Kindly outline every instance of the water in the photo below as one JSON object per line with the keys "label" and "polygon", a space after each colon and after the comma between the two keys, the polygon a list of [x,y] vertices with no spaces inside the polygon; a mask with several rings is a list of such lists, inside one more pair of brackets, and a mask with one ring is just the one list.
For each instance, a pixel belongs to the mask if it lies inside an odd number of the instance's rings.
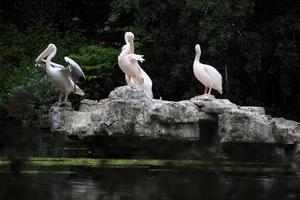
{"label": "water", "polygon": [[[244,163],[222,163],[216,164],[204,161],[173,161],[151,160],[134,160],[90,159],[89,149],[79,145],[67,144],[61,138],[51,137],[49,133],[41,133],[34,129],[34,133],[23,132],[21,141],[9,140],[2,140],[2,144],[10,143],[1,147],[0,172],[0,200],[9,200],[51,200],[69,199],[74,200],[96,200],[100,199],[107,200],[181,200],[186,199],[190,200],[227,199],[247,200],[260,199],[300,199],[300,181],[298,168],[287,168],[281,165]],[[19,134],[9,133],[15,136]],[[30,138],[23,138],[24,135]]]}
{"label": "water", "polygon": [[79,173],[67,173],[63,174],[59,173],[27,173],[16,175],[5,173],[0,173],[0,199],[41,199],[46,200],[66,199],[79,200],[83,199],[90,200],[102,199],[109,200],[123,200],[127,199],[146,200],[160,199],[164,200],[201,199],[279,199],[300,199],[300,182],[297,177],[290,175],[272,175],[226,174],[202,170],[200,171],[187,170],[181,171],[154,171],[142,169],[98,169],[91,171],[87,170]]}

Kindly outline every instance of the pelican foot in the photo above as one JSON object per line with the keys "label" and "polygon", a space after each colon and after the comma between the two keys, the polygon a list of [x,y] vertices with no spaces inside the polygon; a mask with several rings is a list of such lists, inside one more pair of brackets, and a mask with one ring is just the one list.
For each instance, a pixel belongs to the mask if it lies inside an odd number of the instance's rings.
{"label": "pelican foot", "polygon": [[202,94],[204,95],[200,95],[193,98],[200,100],[206,100],[204,101],[210,100],[214,100],[215,98],[215,96],[210,94]]}
{"label": "pelican foot", "polygon": [[201,99],[210,99],[210,95],[207,94],[204,94],[199,96]]}

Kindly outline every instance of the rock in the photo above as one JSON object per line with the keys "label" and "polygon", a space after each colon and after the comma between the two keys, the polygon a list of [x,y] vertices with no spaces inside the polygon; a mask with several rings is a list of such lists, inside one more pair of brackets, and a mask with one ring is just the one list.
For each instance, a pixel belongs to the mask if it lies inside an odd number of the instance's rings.
{"label": "rock", "polygon": [[219,115],[218,116],[218,131],[220,138],[220,143],[260,143],[277,144],[284,145],[291,144],[295,144],[300,142],[300,125],[298,122],[287,120],[283,118],[271,118],[270,116],[262,114],[265,111],[260,108],[255,108],[255,109],[247,107],[246,112],[244,108],[231,110]]}
{"label": "rock", "polygon": [[[269,115],[266,115],[264,108],[260,107],[246,106],[239,106],[231,102],[227,99],[217,99],[212,95],[202,95],[186,100],[177,102],[154,99],[149,98],[142,88],[135,86],[124,86],[113,89],[108,98],[99,101],[87,100],[89,99],[82,100],[79,111],[73,110],[70,102],[61,103],[57,103],[50,108],[49,115],[50,123],[52,132],[56,132],[63,133],[71,137],[74,136],[85,141],[91,141],[101,137],[102,147],[104,141],[108,143],[106,148],[111,148],[112,138],[116,139],[114,144],[121,144],[123,151],[130,147],[130,152],[136,152],[136,149],[146,146],[152,152],[159,148],[163,152],[167,151],[167,146],[178,150],[177,145],[182,147],[178,155],[187,155],[182,152],[189,152],[200,151],[198,147],[202,145],[206,147],[199,155],[208,154],[203,152],[208,152],[211,156],[215,155],[215,158],[222,157],[232,157],[236,156],[241,159],[250,158],[249,154],[255,154],[254,160],[262,158],[284,158],[286,151],[285,147],[297,149],[293,152],[300,152],[300,124],[294,121],[286,120],[282,118],[273,118]],[[191,149],[187,148],[192,146],[196,148]],[[159,155],[159,151],[153,153]],[[168,145],[163,145],[167,141]]]}
{"label": "rock", "polygon": [[255,113],[261,115],[265,115],[265,109],[263,107],[249,106],[238,106],[239,109],[249,112]]}
{"label": "rock", "polygon": [[191,102],[192,102],[198,106],[199,106],[202,112],[209,113],[218,114],[223,113],[227,110],[237,108],[237,105],[232,103],[227,99],[214,99],[216,98],[212,95],[202,95],[191,98]]}
{"label": "rock", "polygon": [[216,122],[216,118],[204,112],[200,112],[197,106],[190,101],[184,101],[176,102],[151,99],[145,94],[144,90],[138,87],[123,86],[117,88],[109,94],[109,98],[101,100],[96,104],[96,101],[82,100],[79,112],[62,109],[56,105],[51,109],[50,115],[53,126],[52,130],[58,132],[62,132],[68,135],[75,135],[81,138],[92,136],[127,136],[138,137],[161,138],[183,138],[189,140],[199,140],[199,123],[207,123]]}
{"label": "rock", "polygon": [[272,120],[271,118],[271,123],[273,130],[272,129],[273,134],[276,139],[278,143],[287,144],[295,144],[300,142],[300,123],[282,118],[273,118]]}
{"label": "rock", "polygon": [[218,132],[220,139],[220,143],[275,143],[276,139],[272,133],[272,128],[270,124],[269,118],[263,115],[260,115],[254,112],[248,112],[244,110],[236,109],[231,109],[233,110],[228,110],[223,113],[218,115]]}
{"label": "rock", "polygon": [[88,136],[92,136],[94,135],[93,128],[94,125],[91,117],[92,117],[91,113],[89,112],[67,111],[65,111],[63,117],[64,115],[63,122],[64,126],[60,129],[55,132],[61,132],[65,133],[70,136],[76,136],[80,138],[82,138]]}
{"label": "rock", "polygon": [[73,111],[73,109],[71,103],[72,102],[57,102],[50,108],[48,116],[50,123],[50,131],[53,132],[61,132],[65,126],[66,124],[64,120],[65,118],[65,113],[69,111]]}
{"label": "rock", "polygon": [[190,99],[192,103],[193,103],[199,107],[203,107],[204,106],[206,101],[210,101],[215,100],[215,96],[211,95],[198,95],[200,96],[196,96]]}
{"label": "rock", "polygon": [[150,100],[151,98],[145,93],[143,89],[137,86],[129,86],[125,85],[127,86],[118,87],[113,90],[108,96],[110,99],[121,98],[125,100],[138,99],[146,99]]}
{"label": "rock", "polygon": [[95,100],[84,99],[83,101],[82,99],[80,106],[79,111],[83,112],[87,112],[96,109],[93,107],[97,106],[98,102],[99,101]]}

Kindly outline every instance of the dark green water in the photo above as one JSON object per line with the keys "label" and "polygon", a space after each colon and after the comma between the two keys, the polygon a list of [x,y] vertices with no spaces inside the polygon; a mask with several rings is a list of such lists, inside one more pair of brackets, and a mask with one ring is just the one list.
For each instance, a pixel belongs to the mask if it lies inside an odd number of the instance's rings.
{"label": "dark green water", "polygon": [[[287,164],[261,163],[244,163],[222,162],[179,160],[123,160],[90,158],[89,150],[83,146],[76,144],[69,144],[60,137],[53,137],[48,133],[41,133],[36,131],[24,132],[19,135],[13,132],[9,132],[9,136],[2,135],[0,161],[0,200],[32,200],[36,199],[43,200],[77,199],[94,200],[127,200],[131,199],[142,200],[186,200],[233,199],[241,200],[248,199],[271,199],[275,200],[288,199],[300,199],[300,176],[298,167]],[[19,137],[20,141],[13,138]]]}

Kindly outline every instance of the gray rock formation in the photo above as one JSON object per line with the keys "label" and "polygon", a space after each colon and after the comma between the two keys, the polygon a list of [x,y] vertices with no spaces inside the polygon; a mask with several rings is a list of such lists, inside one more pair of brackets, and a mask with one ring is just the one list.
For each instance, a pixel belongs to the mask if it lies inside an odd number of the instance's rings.
{"label": "gray rock formation", "polygon": [[191,98],[191,102],[192,102],[201,108],[201,111],[211,114],[218,114],[223,113],[227,110],[230,110],[234,108],[237,108],[237,105],[232,103],[227,99],[215,99],[215,97],[211,95],[200,95],[202,96],[198,96]]}
{"label": "gray rock formation", "polygon": [[270,122],[272,129],[272,133],[278,143],[287,144],[298,144],[300,141],[300,123],[282,118],[272,118]]}
{"label": "gray rock formation", "polygon": [[272,132],[272,126],[270,126],[270,119],[266,116],[260,114],[256,112],[247,111],[239,109],[230,109],[232,110],[227,110],[223,113],[218,115],[218,133],[220,137],[220,143],[276,143],[275,137]]}
{"label": "gray rock formation", "polygon": [[71,113],[74,111],[70,102],[57,102],[50,108],[49,113],[50,128],[51,132],[62,132],[63,128],[67,125],[67,122],[65,120],[66,113],[70,112]]}
{"label": "gray rock formation", "polygon": [[203,112],[200,112],[198,107],[190,101],[184,101],[176,102],[151,99],[146,95],[142,89],[135,87],[123,86],[125,87],[119,87],[110,93],[109,97],[98,102],[89,100],[82,100],[79,111],[71,111],[67,103],[66,110],[62,112],[61,107],[54,105],[51,109],[49,114],[51,123],[51,130],[57,132],[62,132],[68,135],[75,135],[81,138],[92,136],[124,136],[128,135],[136,137],[164,138],[168,137],[175,138],[184,138],[190,140],[199,140],[199,123],[205,123],[216,122],[216,118]]}
{"label": "gray rock formation", "polygon": [[56,132],[63,133],[69,136],[75,136],[81,139],[92,137],[106,136],[125,137],[158,139],[196,141],[204,141],[215,140],[211,144],[218,148],[225,144],[257,144],[282,145],[280,152],[284,152],[284,145],[294,145],[298,148],[300,140],[300,124],[296,122],[283,119],[284,118],[272,118],[265,114],[264,108],[260,107],[239,106],[230,102],[228,99],[216,99],[211,95],[207,95],[197,96],[191,99],[177,102],[151,99],[147,96],[141,88],[137,87],[124,86],[116,88],[110,94],[108,98],[98,101],[86,100],[82,100],[79,111],[74,111],[69,103],[57,103],[50,109],[49,116],[51,127],[51,131]]}
{"label": "gray rock formation", "polygon": [[236,109],[228,110],[223,113],[218,115],[218,133],[220,137],[220,143],[257,143],[280,144],[297,144],[300,140],[300,124],[294,121],[286,120],[282,118],[272,118],[269,116],[263,114],[264,112],[260,109],[254,108],[249,111],[249,107],[247,107],[248,112],[243,109]]}
{"label": "gray rock formation", "polygon": [[200,110],[211,115],[217,115],[218,121],[218,135],[220,144],[225,143],[257,143],[280,144],[297,144],[300,138],[300,124],[294,121],[287,120],[283,118],[272,118],[268,115],[265,115],[265,111],[263,107],[238,106],[232,103],[227,99],[215,99],[214,96],[203,95],[191,98],[191,102],[198,106]]}

